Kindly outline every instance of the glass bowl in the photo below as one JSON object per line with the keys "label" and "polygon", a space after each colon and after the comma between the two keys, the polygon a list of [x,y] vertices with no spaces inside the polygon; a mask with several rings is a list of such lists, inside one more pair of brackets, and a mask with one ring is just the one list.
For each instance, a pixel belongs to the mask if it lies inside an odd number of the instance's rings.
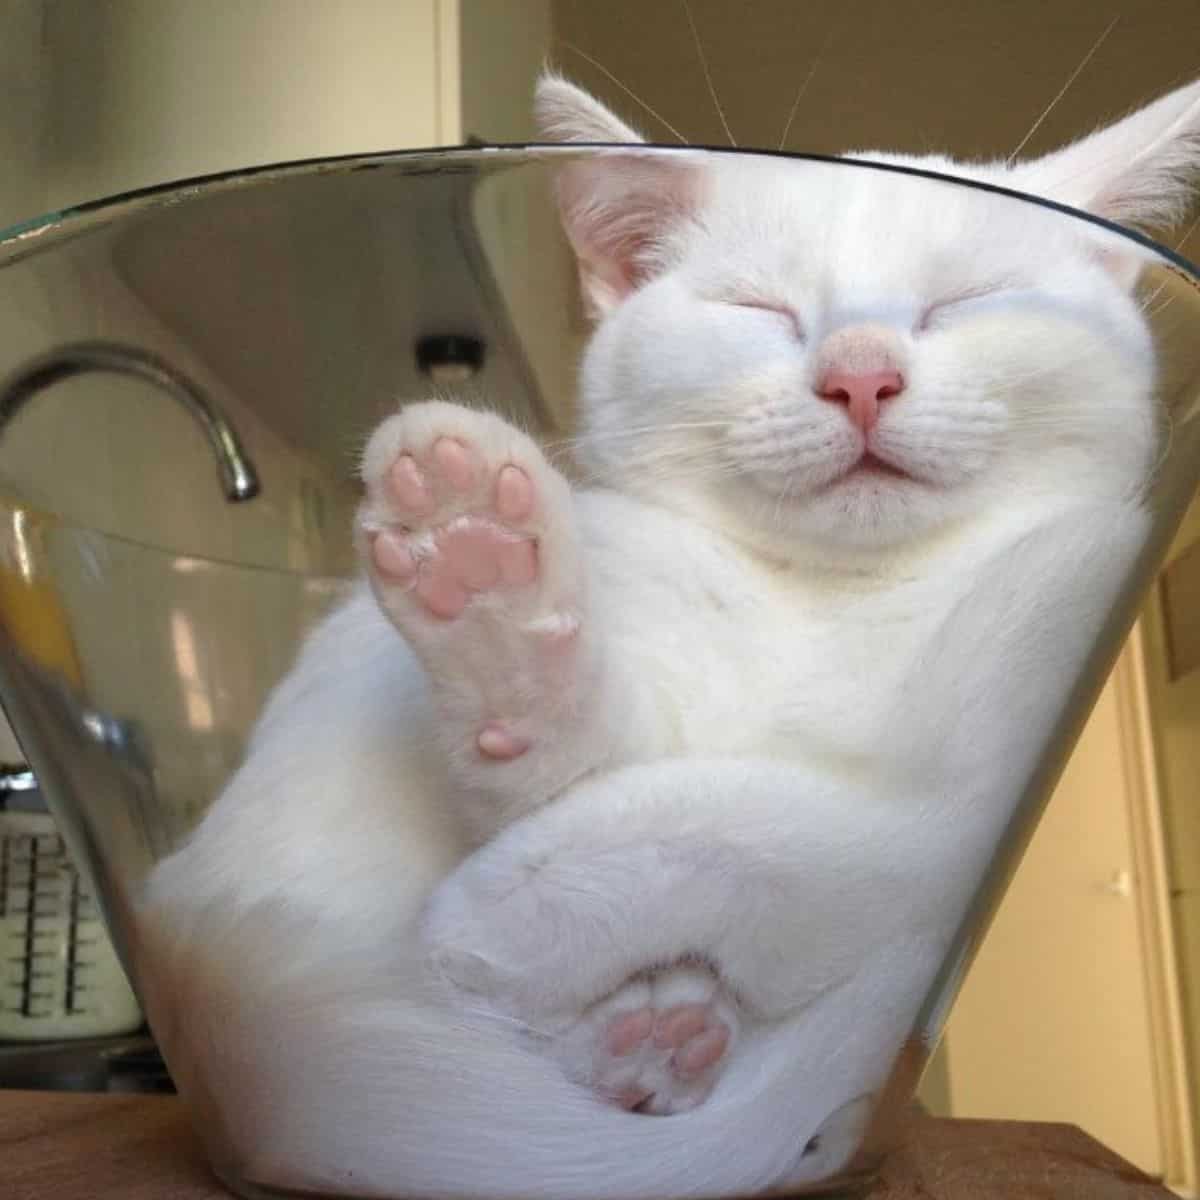
{"label": "glass bowl", "polygon": [[[955,212],[958,225],[932,231],[945,256],[968,227],[1028,240],[1047,256],[1087,240],[1130,277],[1108,307],[1011,294],[970,298],[977,323],[1016,321],[1020,339],[1073,354],[1118,427],[1043,428],[1078,474],[1073,503],[1056,510],[1063,490],[1017,472],[1000,507],[963,519],[959,582],[916,571],[903,583],[932,599],[960,588],[925,641],[909,644],[903,672],[866,657],[842,681],[869,715],[882,696],[906,711],[905,739],[926,738],[916,773],[903,774],[883,728],[877,761],[811,742],[831,680],[819,663],[795,710],[752,756],[739,752],[739,708],[661,760],[597,770],[545,807],[485,836],[438,813],[415,821],[362,801],[361,785],[389,768],[363,730],[389,718],[386,693],[348,725],[310,724],[285,772],[255,771],[287,696],[258,719],[310,631],[357,589],[358,454],[374,428],[404,403],[444,396],[529,429],[581,492],[604,473],[572,457],[580,427],[574,380],[589,328],[552,200],[555,171],[616,150],[533,146],[387,154],[265,168],[122,197],[30,223],[0,241],[0,696],[66,839],[100,899],[114,940],[217,1172],[240,1195],[627,1197],[847,1190],[867,1183],[888,1149],[990,915],[1200,477],[1200,285],[1191,266],[1144,238],[1046,201],[887,163],[649,147],[640,153],[792,169],[848,195],[865,180],[894,212]],[[716,1089],[685,1112],[627,1111],[574,1080],[552,1052],[579,1013],[625,983],[678,963],[717,979],[744,1022]],[[730,654],[765,689],[763,648],[750,609],[736,616]],[[680,621],[662,660],[685,677],[707,653]],[[366,651],[348,625],[332,680],[354,680]],[[973,752],[981,712],[1003,728],[1003,754]],[[395,739],[417,741],[411,769],[439,753],[435,737],[397,727]],[[1000,559],[981,553],[999,522],[1017,522]],[[1113,445],[1124,448],[1108,474],[1090,468]],[[713,698],[691,685],[687,720]],[[670,509],[653,482],[638,503]],[[846,549],[846,570],[862,572],[862,547]],[[812,611],[797,603],[796,629],[812,629]]]}

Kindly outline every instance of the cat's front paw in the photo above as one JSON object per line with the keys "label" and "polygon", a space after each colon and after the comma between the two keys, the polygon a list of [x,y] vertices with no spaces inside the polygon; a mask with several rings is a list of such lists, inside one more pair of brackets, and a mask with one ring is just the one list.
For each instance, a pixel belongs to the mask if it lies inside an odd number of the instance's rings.
{"label": "cat's front paw", "polygon": [[580,630],[578,566],[570,488],[528,437],[493,414],[441,402],[412,405],[385,421],[370,439],[362,462],[366,497],[359,514],[359,543],[378,602],[425,662],[439,686],[459,690],[453,710],[478,707],[474,737],[477,754],[485,760],[506,761],[523,755],[537,735],[529,713],[514,708],[516,682],[550,699],[570,681],[571,655]]}
{"label": "cat's front paw", "polygon": [[556,1043],[553,1052],[567,1074],[612,1104],[641,1114],[668,1115],[692,1109],[708,1098],[728,1060],[737,1036],[739,1020],[736,1004],[716,976],[705,967],[683,964],[638,976],[592,1006]]}
{"label": "cat's front paw", "polygon": [[368,548],[368,566],[385,599],[393,602],[410,593],[414,609],[444,622],[460,617],[474,600],[490,593],[527,589],[540,582],[539,540],[547,519],[546,504],[558,498],[546,495],[550,468],[529,440],[495,416],[441,403],[413,405],[383,423],[370,440],[364,457],[363,476],[368,496],[359,517]]}

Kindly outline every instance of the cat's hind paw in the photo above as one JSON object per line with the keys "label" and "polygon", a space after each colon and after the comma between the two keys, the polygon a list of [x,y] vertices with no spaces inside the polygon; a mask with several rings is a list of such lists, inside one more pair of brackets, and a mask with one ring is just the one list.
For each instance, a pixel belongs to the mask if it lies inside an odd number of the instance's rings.
{"label": "cat's hind paw", "polygon": [[627,1110],[654,1115],[668,1115],[692,1109],[708,1098],[728,1059],[737,1035],[738,1017],[734,1002],[715,975],[703,966],[679,965],[636,977],[590,1008],[557,1044],[556,1055],[569,1076],[588,1086],[606,1101]]}

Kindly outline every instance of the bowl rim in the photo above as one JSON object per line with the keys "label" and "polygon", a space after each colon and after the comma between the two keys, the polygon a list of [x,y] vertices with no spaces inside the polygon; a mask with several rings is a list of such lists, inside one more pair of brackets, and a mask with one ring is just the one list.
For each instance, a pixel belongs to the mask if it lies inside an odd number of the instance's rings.
{"label": "bowl rim", "polygon": [[172,206],[243,188],[283,181],[396,167],[404,174],[421,174],[507,161],[514,165],[602,155],[712,155],[780,159],[873,170],[964,187],[1049,209],[1090,224],[1150,251],[1196,286],[1200,286],[1200,265],[1138,230],[1051,199],[998,184],[910,164],[885,161],[853,155],[846,156],[746,147],[644,143],[580,142],[567,144],[534,142],[486,143],[345,154],[281,161],[199,175],[120,192],[58,210],[52,210],[0,230],[0,268],[116,220],[161,207]]}

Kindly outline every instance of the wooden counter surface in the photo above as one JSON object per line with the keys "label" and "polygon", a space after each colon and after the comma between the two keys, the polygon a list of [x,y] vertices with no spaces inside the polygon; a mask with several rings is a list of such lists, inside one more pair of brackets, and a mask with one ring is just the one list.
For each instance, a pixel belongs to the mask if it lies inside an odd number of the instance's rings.
{"label": "wooden counter surface", "polygon": [[[5,1200],[228,1200],[228,1193],[210,1176],[198,1143],[188,1126],[181,1102],[170,1096],[114,1095],[0,1091],[0,1196]],[[924,1119],[915,1119],[908,1146],[893,1156],[880,1183],[869,1194],[871,1200],[1170,1200],[1173,1195],[1074,1127],[1054,1124]]]}

